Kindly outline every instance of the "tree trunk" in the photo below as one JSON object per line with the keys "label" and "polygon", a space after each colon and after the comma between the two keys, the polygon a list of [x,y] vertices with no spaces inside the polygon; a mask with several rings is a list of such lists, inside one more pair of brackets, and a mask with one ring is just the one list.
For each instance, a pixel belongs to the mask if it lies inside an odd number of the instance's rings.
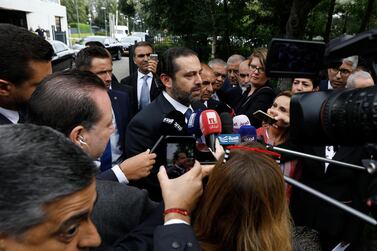
{"label": "tree trunk", "polygon": [[373,7],[375,0],[368,0],[367,6],[365,12],[363,13],[365,13],[362,19],[360,27],[359,32],[362,32],[366,30],[368,26],[370,19],[372,13]]}
{"label": "tree trunk", "polygon": [[225,31],[224,38],[226,50],[227,55],[231,54],[230,53],[230,40],[229,33],[230,35],[229,28],[229,17],[228,0],[225,0],[223,1],[224,5],[225,23]]}
{"label": "tree trunk", "polygon": [[298,39],[303,38],[304,33],[308,15],[309,13],[321,0],[308,0],[304,1],[300,0],[293,0],[291,8],[290,15],[286,24],[286,37],[289,38],[294,38]]}
{"label": "tree trunk", "polygon": [[332,24],[332,17],[334,12],[335,6],[335,0],[330,0],[330,3],[328,12],[328,16],[327,20],[326,27],[324,35],[324,41],[327,42],[329,41],[330,37],[331,28]]}
{"label": "tree trunk", "polygon": [[212,38],[211,51],[211,59],[214,59],[216,55],[216,50],[217,40],[217,36],[215,33]]}

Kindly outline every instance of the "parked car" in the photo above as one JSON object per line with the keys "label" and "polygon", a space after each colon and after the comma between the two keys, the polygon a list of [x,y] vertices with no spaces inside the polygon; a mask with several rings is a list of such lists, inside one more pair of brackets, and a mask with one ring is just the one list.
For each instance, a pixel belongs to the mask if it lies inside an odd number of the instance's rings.
{"label": "parked car", "polygon": [[128,37],[124,37],[120,39],[120,43],[121,43],[124,49],[124,50],[126,53],[129,52],[130,46],[135,44],[135,42],[139,42],[142,41],[140,37],[134,36],[126,36]]}
{"label": "parked car", "polygon": [[64,43],[60,41],[54,40],[48,40],[48,41],[52,46],[54,50],[54,55],[52,59],[52,64],[53,72],[61,71],[65,70],[70,69],[74,66],[73,65],[75,58],[75,52],[71,49]]}
{"label": "parked car", "polygon": [[122,45],[115,39],[111,37],[103,36],[89,36],[80,41],[78,44],[75,44],[71,47],[75,50],[76,54],[90,42],[98,42],[102,44],[111,54],[114,59],[120,60],[122,56],[123,50],[124,50]]}

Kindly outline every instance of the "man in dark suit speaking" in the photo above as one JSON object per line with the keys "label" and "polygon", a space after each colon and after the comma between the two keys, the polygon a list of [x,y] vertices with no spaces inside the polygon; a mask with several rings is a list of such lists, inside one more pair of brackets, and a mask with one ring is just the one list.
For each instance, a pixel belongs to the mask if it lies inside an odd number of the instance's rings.
{"label": "man in dark suit speaking", "polygon": [[137,72],[121,80],[121,84],[123,84],[132,87],[132,91],[131,95],[132,105],[131,103],[132,114],[136,114],[140,110],[142,109],[154,100],[160,93],[160,88],[158,82],[154,75],[156,74],[157,68],[158,59],[153,59],[149,56],[153,53],[153,49],[151,44],[147,42],[142,41],[135,44],[134,47],[134,54],[133,59],[138,68]]}
{"label": "man in dark suit speaking", "polygon": [[[163,85],[163,92],[149,105],[138,113],[131,121],[127,129],[126,135],[127,145],[126,151],[127,157],[131,157],[152,147],[161,135],[161,123],[166,115],[171,111],[176,110],[188,117],[200,104],[199,99],[202,80],[200,74],[202,68],[196,53],[190,49],[178,47],[174,47],[167,50],[164,54],[162,60],[160,79]],[[161,199],[161,194],[157,177],[158,167],[161,163],[157,160],[157,165],[153,167],[149,176],[134,183],[133,184],[139,187],[147,189],[151,198],[155,200]],[[157,150],[157,159],[161,158]],[[202,102],[200,107],[203,108]]]}

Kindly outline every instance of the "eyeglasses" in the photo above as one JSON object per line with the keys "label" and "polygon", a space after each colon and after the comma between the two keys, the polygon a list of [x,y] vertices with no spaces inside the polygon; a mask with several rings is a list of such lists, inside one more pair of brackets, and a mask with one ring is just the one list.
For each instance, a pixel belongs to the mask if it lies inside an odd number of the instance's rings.
{"label": "eyeglasses", "polygon": [[249,66],[252,71],[255,72],[253,71],[258,71],[260,73],[265,73],[265,68],[263,67],[257,67],[256,65],[250,64]]}
{"label": "eyeglasses", "polygon": [[341,75],[343,76],[347,76],[352,73],[351,72],[351,71],[347,69],[341,68],[330,68],[330,69],[334,74],[338,74],[340,72]]}

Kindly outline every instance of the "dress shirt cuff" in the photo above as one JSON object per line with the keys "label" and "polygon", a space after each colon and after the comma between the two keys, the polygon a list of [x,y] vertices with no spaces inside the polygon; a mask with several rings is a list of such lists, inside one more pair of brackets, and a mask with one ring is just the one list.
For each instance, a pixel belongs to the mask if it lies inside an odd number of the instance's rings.
{"label": "dress shirt cuff", "polygon": [[129,182],[127,178],[120,168],[119,165],[116,165],[112,167],[112,171],[113,171],[115,175],[118,180],[119,183],[123,183],[128,184]]}
{"label": "dress shirt cuff", "polygon": [[167,221],[163,224],[166,225],[178,224],[182,224],[191,225],[185,221],[178,219],[172,219]]}

